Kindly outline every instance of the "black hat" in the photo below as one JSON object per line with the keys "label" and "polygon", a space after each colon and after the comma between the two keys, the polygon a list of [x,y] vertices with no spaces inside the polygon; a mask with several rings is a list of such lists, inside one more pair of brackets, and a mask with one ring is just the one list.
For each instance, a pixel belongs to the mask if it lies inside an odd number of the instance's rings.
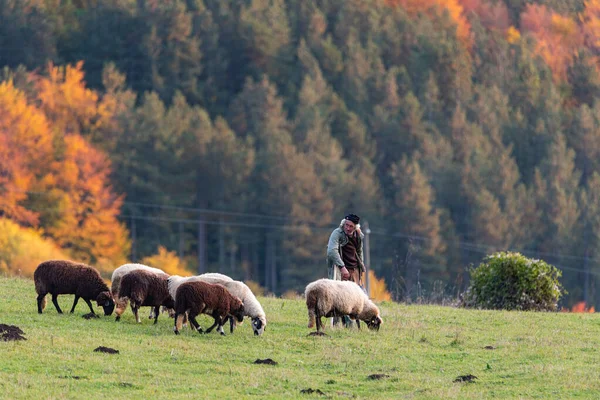
{"label": "black hat", "polygon": [[345,216],[345,219],[350,221],[354,223],[354,224],[358,224],[360,220],[360,219],[357,215],[353,214],[349,214]]}

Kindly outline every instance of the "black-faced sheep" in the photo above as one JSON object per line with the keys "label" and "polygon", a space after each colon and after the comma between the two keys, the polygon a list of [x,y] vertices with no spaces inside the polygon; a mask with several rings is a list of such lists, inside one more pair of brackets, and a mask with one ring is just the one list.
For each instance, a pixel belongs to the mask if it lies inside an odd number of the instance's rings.
{"label": "black-faced sheep", "polygon": [[316,320],[317,333],[324,328],[320,317],[341,317],[346,315],[357,321],[357,325],[360,330],[360,320],[365,321],[370,329],[378,330],[383,321],[382,321],[378,307],[374,304],[356,283],[349,281],[340,281],[328,279],[321,279],[306,285],[305,294],[309,320],[308,327],[313,328]]}
{"label": "black-faced sheep", "polygon": [[38,295],[37,297],[38,313],[41,314],[46,305],[46,294],[50,293],[52,296],[52,301],[58,313],[62,313],[57,300],[58,295],[63,294],[74,294],[75,298],[70,312],[73,313],[80,297],[86,302],[90,309],[92,314],[95,314],[90,300],[95,300],[98,306],[103,306],[105,316],[111,315],[114,308],[114,303],[107,284],[105,283],[96,269],[88,265],[67,260],[51,260],[39,264],[34,273],[35,288]]}
{"label": "black-faced sheep", "polygon": [[[137,322],[141,323],[138,312],[141,306],[149,306],[154,307],[154,324],[156,324],[159,314],[159,309],[161,305],[169,308],[174,308],[174,302],[172,298],[169,294],[167,283],[168,275],[164,274],[158,274],[141,269],[137,269],[125,274],[121,280],[119,289],[118,298],[128,298],[131,303],[131,307]],[[120,319],[120,315],[117,311],[116,321]]]}
{"label": "black-faced sheep", "polygon": [[[254,334],[258,336],[263,334],[267,324],[266,315],[261,305],[249,287],[242,282],[233,280],[227,276],[215,273],[208,273],[191,278],[196,278],[210,283],[223,285],[232,295],[241,299],[244,304],[244,315],[250,317],[253,324],[251,324]],[[233,332],[235,321],[230,317],[230,332]]]}
{"label": "black-faced sheep", "polygon": [[178,335],[186,314],[190,322],[199,333],[204,332],[196,320],[196,317],[200,314],[206,314],[214,317],[214,324],[206,330],[207,334],[217,325],[217,331],[224,335],[223,326],[227,317],[231,316],[239,321],[243,321],[243,302],[238,298],[233,296],[222,286],[200,281],[189,281],[181,284],[177,290],[176,294],[175,309],[175,321],[174,332]]}
{"label": "black-faced sheep", "polygon": [[[128,298],[119,298],[118,296],[120,284],[122,277],[128,273],[135,270],[143,270],[158,274],[164,274],[168,276],[165,272],[160,269],[147,266],[147,265],[136,263],[128,263],[120,266],[113,271],[111,279],[111,291],[116,307],[116,313],[118,317],[127,309]],[[149,317],[150,319],[155,318],[154,312],[155,308],[152,306]]]}
{"label": "black-faced sheep", "polygon": [[[198,276],[182,277],[174,275],[169,278],[169,291],[171,295],[176,297],[177,288],[183,283],[187,282],[200,280],[205,282],[222,285],[235,297],[240,298],[244,304],[244,316],[250,317],[252,321],[252,328],[255,335],[263,335],[267,323],[266,316],[262,307],[248,286],[242,282],[234,280],[224,275],[216,273],[209,273]],[[230,325],[230,332],[233,333],[236,322],[233,318],[229,317]]]}

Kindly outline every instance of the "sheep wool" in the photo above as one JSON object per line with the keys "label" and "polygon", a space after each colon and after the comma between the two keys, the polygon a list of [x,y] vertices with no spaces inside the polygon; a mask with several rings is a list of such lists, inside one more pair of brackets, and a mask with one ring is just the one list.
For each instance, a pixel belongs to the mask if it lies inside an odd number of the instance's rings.
{"label": "sheep wool", "polygon": [[223,328],[226,318],[230,316],[239,320],[243,320],[243,302],[238,298],[231,295],[223,286],[200,281],[189,281],[181,284],[177,290],[175,304],[175,321],[174,332],[178,335],[186,314],[190,322],[199,333],[204,332],[196,320],[196,317],[200,314],[206,314],[214,317],[214,324],[206,330],[206,334],[210,332],[217,326],[217,330],[221,335],[225,335]]}
{"label": "sheep wool", "polygon": [[103,306],[105,316],[111,315],[114,309],[114,303],[107,284],[103,280],[98,271],[94,268],[88,265],[68,260],[50,260],[40,263],[34,273],[34,277],[35,289],[38,295],[37,299],[38,313],[41,314],[46,305],[46,294],[50,293],[52,296],[52,301],[58,313],[62,313],[57,300],[58,295],[65,294],[74,294],[75,298],[70,312],[73,313],[79,299],[82,298],[87,304],[92,314],[95,314],[90,300],[95,300],[98,306]]}
{"label": "sheep wool", "polygon": [[[113,271],[111,279],[111,291],[116,307],[116,311],[117,315],[121,315],[127,307],[128,299],[120,299],[118,296],[121,279],[128,273],[135,270],[144,270],[158,274],[166,274],[163,270],[138,263],[128,263],[120,266]],[[154,306],[151,310],[149,318],[154,318]]]}
{"label": "sheep wool", "polygon": [[307,285],[305,292],[306,303],[308,311],[308,328],[314,327],[316,320],[317,330],[319,333],[324,327],[320,317],[340,317],[346,315],[357,321],[357,325],[360,330],[360,325],[359,321],[364,321],[370,329],[378,330],[383,321],[380,316],[379,309],[368,297],[356,283],[349,281],[342,281],[327,279],[321,279]]}
{"label": "sheep wool", "polygon": [[[264,333],[267,323],[266,315],[261,305],[249,287],[242,282],[234,280],[228,277],[228,279],[221,279],[222,274],[208,273],[191,278],[191,280],[198,279],[207,282],[223,285],[232,295],[240,298],[244,304],[244,315],[251,318],[254,335],[259,336]],[[233,332],[235,322],[230,317],[230,332]]]}
{"label": "sheep wool", "polygon": [[[131,302],[131,307],[137,322],[141,323],[138,312],[141,306],[150,306],[154,308],[154,324],[156,324],[159,314],[159,308],[161,305],[169,308],[174,308],[174,302],[168,291],[167,279],[170,277],[165,274],[158,274],[141,269],[137,269],[125,274],[121,280],[118,296],[119,299],[128,298]],[[117,309],[117,315],[116,320],[118,321],[124,309]]]}

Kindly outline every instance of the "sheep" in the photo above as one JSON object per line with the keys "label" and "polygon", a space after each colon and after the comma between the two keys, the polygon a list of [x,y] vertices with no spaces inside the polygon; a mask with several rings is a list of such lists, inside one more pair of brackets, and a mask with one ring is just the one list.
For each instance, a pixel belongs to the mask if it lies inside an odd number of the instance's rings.
{"label": "sheep", "polygon": [[[174,275],[170,277],[168,281],[169,291],[176,301],[176,295],[177,289],[183,282],[196,281],[200,280],[206,282],[216,284],[220,284],[226,288],[231,294],[240,298],[244,304],[244,315],[250,317],[252,321],[252,327],[255,335],[260,335],[264,332],[267,323],[266,316],[262,307],[248,286],[242,282],[234,280],[224,275],[213,273],[209,273],[198,276],[182,277]],[[230,333],[232,333],[235,323],[233,319],[229,318],[230,322]]]}
{"label": "sheep", "polygon": [[181,284],[177,290],[175,304],[175,320],[174,333],[178,335],[186,314],[187,314],[190,322],[199,333],[203,333],[202,329],[196,320],[196,316],[202,313],[210,315],[214,318],[214,324],[205,331],[209,334],[216,325],[217,330],[221,335],[225,335],[223,328],[226,319],[229,315],[239,321],[243,320],[243,310],[244,304],[240,299],[231,295],[223,286],[200,281],[189,281]]}
{"label": "sheep", "polygon": [[[127,298],[121,300],[118,296],[120,284],[122,277],[133,270],[139,270],[141,269],[158,274],[166,274],[163,270],[156,268],[150,267],[146,265],[137,263],[128,263],[120,266],[113,271],[111,279],[111,291],[116,307],[116,312],[119,317],[126,310],[128,301]],[[149,319],[155,318],[154,313],[155,308],[151,307]]]}
{"label": "sheep", "polygon": [[[129,298],[131,302],[131,307],[137,322],[141,322],[139,316],[138,311],[141,306],[150,306],[154,307],[154,324],[156,324],[159,314],[159,307],[162,305],[168,308],[174,308],[174,302],[169,293],[167,283],[168,275],[164,274],[158,274],[141,269],[137,269],[125,274],[121,280],[119,289],[118,298]],[[117,314],[116,321],[120,321],[120,316],[124,310],[117,309]]]}
{"label": "sheep", "polygon": [[[240,298],[244,304],[244,315],[250,317],[252,322],[252,328],[255,335],[258,336],[263,334],[267,324],[266,315],[260,303],[247,285],[239,281],[235,281],[224,275],[213,273],[208,273],[197,276],[197,278],[206,282],[221,284],[233,295]],[[230,317],[230,332],[233,332],[234,326],[234,321]]]}
{"label": "sheep", "polygon": [[340,281],[328,279],[320,279],[307,285],[305,291],[305,295],[309,321],[308,328],[314,327],[316,319],[317,332],[319,332],[324,328],[320,317],[330,317],[347,315],[351,318],[357,321],[357,325],[360,330],[360,320],[365,321],[370,330],[378,330],[383,321],[380,315],[378,307],[374,304],[357,284],[351,281]]}
{"label": "sheep", "polygon": [[75,294],[73,305],[69,313],[73,313],[79,299],[82,298],[88,305],[92,314],[95,315],[92,305],[90,300],[95,300],[98,306],[103,306],[105,316],[111,315],[115,305],[108,287],[96,269],[88,265],[68,260],[51,260],[40,263],[34,273],[35,289],[38,295],[37,299],[38,313],[41,314],[46,305],[46,294],[50,293],[52,296],[52,301],[58,313],[63,313],[57,301],[58,294]]}

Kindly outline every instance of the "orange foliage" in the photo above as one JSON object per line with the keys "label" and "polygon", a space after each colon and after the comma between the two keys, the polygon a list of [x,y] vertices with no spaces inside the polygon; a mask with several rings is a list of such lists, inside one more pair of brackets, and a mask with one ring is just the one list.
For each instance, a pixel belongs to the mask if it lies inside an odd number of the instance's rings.
{"label": "orange foliage", "polygon": [[11,275],[15,275],[32,277],[35,270],[39,263],[51,259],[69,259],[69,255],[59,248],[51,239],[43,238],[40,230],[29,228],[22,228],[14,222],[4,218],[0,218],[0,273]]}
{"label": "orange foliage", "polygon": [[186,268],[183,261],[178,257],[174,251],[168,251],[164,246],[159,246],[157,254],[143,258],[140,263],[153,267],[161,269],[170,275],[189,276],[193,275]]}
{"label": "orange foliage", "polygon": [[104,263],[109,260],[115,265],[123,264],[130,249],[127,229],[117,220],[122,204],[122,197],[115,194],[109,184],[110,162],[104,154],[94,148],[79,135],[69,135],[64,138],[62,158],[51,164],[55,179],[45,181],[49,191],[56,200],[54,223],[46,229],[61,247],[70,248],[74,256],[85,262]]}
{"label": "orange foliage", "polygon": [[481,0],[458,0],[459,4],[463,7],[464,15],[469,16],[471,12],[478,16],[479,20],[484,27],[491,30],[506,31],[510,25],[510,20],[507,7],[505,3],[500,1],[492,2]]}
{"label": "orange foliage", "polygon": [[581,301],[572,306],[571,311],[571,312],[576,313],[594,313],[595,311],[594,305],[593,307],[587,308],[586,305],[585,301]]}
{"label": "orange foliage", "polygon": [[511,26],[507,29],[506,34],[506,39],[510,44],[514,44],[518,42],[520,40],[521,36],[520,32],[513,26]]}
{"label": "orange foliage", "polygon": [[583,13],[579,15],[582,26],[583,34],[585,38],[586,45],[596,50],[600,49],[600,0],[587,0],[583,2],[585,7]]}
{"label": "orange foliage", "polygon": [[429,16],[437,16],[439,12],[447,11],[452,19],[457,25],[457,36],[462,43],[470,48],[472,40],[471,41],[470,25],[465,16],[463,7],[460,0],[384,0],[385,4],[392,7],[401,7],[405,9],[409,15],[415,15],[423,13]]}
{"label": "orange foliage", "polygon": [[48,121],[42,112],[32,105],[28,104],[25,95],[14,87],[13,83],[9,81],[0,83],[0,214],[8,217],[20,223],[35,225],[38,221],[38,213],[25,207],[21,203],[28,199],[28,194],[37,179],[42,177],[46,172],[52,152],[52,144]]}
{"label": "orange foliage", "polygon": [[379,301],[391,301],[391,294],[387,291],[386,284],[383,278],[379,279],[375,276],[375,274],[371,268],[368,272],[369,276],[369,297],[374,300]]}
{"label": "orange foliage", "polygon": [[528,4],[521,16],[521,26],[523,32],[527,32],[534,36],[536,40],[536,51],[545,61],[551,69],[556,80],[562,80],[566,79],[566,73],[568,66],[572,63],[574,55],[574,50],[583,45],[583,41],[584,37],[582,31],[576,22],[572,19],[561,15],[549,9],[542,5],[532,4]]}
{"label": "orange foliage", "polygon": [[75,66],[69,65],[65,67],[56,67],[52,64],[48,64],[47,76],[38,77],[36,84],[37,98],[40,103],[41,108],[52,123],[55,131],[61,134],[80,133],[87,133],[95,131],[103,125],[109,123],[115,106],[114,102],[106,101],[101,101],[97,93],[86,87],[84,79],[83,62],[78,62]]}

